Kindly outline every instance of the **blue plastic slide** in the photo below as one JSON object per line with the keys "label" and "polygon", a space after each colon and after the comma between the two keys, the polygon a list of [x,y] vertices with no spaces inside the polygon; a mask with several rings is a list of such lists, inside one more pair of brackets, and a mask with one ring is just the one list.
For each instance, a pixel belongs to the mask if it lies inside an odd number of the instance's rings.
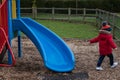
{"label": "blue plastic slide", "polygon": [[36,46],[40,53],[43,59],[44,63],[44,64],[48,69],[58,72],[68,72],[74,69],[75,63],[74,55],[70,49],[62,39],[53,32],[44,26],[40,24],[29,18],[23,18],[19,19],[14,19],[13,22],[13,29],[14,31],[19,30],[23,32],[23,33],[27,35]]}

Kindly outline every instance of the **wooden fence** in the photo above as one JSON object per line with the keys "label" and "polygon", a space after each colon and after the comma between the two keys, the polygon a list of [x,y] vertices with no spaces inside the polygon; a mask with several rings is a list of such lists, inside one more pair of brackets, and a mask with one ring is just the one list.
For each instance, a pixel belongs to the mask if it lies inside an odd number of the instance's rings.
{"label": "wooden fence", "polygon": [[81,9],[77,8],[79,9],[73,8],[38,8],[32,7],[34,8],[21,8],[21,12],[22,16],[30,16],[35,19],[45,19],[60,20],[73,21],[80,22],[78,21],[90,22],[94,22],[95,24],[96,16],[96,9],[89,9],[83,8]]}
{"label": "wooden fence", "polygon": [[112,29],[112,33],[114,37],[115,38],[119,40],[120,40],[120,34],[119,36],[120,32],[120,16],[118,14],[109,12],[104,10],[98,9],[97,8],[97,12],[96,21],[97,25],[100,29],[102,21],[108,21],[110,24],[113,30]]}
{"label": "wooden fence", "polygon": [[71,23],[71,21],[78,22],[88,22],[94,24],[100,28],[101,26],[101,22],[104,21],[108,21],[110,24],[113,30],[112,31],[114,38],[119,39],[120,39],[119,32],[120,34],[120,16],[115,13],[112,13],[104,10],[98,9],[94,9],[78,8],[79,9],[73,8],[38,8],[34,7],[32,8],[21,8],[21,13],[23,17],[26,16],[36,19],[45,19],[60,20],[70,21]]}

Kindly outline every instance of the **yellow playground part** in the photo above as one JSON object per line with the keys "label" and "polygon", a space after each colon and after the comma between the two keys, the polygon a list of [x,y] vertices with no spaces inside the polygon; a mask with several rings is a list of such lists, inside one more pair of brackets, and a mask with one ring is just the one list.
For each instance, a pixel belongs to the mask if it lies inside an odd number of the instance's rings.
{"label": "yellow playground part", "polygon": [[16,18],[16,0],[12,0],[12,18]]}

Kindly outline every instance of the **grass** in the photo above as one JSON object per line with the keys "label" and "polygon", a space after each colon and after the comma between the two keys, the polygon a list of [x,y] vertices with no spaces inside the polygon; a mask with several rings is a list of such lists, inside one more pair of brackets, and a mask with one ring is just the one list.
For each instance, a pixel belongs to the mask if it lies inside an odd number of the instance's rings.
{"label": "grass", "polygon": [[[35,20],[38,22],[44,25],[60,36],[60,37],[65,38],[73,38],[86,39],[91,38],[97,35],[97,32],[96,27],[88,24],[75,23],[63,22],[58,21],[44,20]],[[81,16],[71,16],[70,19],[72,21],[82,21],[83,19],[83,17]],[[52,18],[53,16],[54,15],[46,14],[38,14],[37,17],[44,18]],[[84,21],[93,22],[95,22],[96,19],[92,17],[85,17]],[[63,19],[68,19],[68,16],[63,14],[64,15],[57,15],[57,14],[53,17]],[[30,14],[27,16],[31,17],[32,17],[32,15],[30,16]],[[24,18],[24,15],[23,16]]]}
{"label": "grass", "polygon": [[88,24],[73,23],[65,22],[56,21],[46,20],[37,20],[37,22],[38,22],[45,26],[60,36],[60,37],[65,38],[75,38],[84,39],[88,39],[96,36],[97,35],[97,31],[96,27]]}
{"label": "grass", "polygon": [[[93,37],[97,35],[97,30],[93,28],[95,28],[95,27],[88,24],[78,24],[65,22],[51,21],[43,20],[45,21],[36,20],[47,27],[56,33],[60,36],[64,38],[74,38],[87,39]],[[70,18],[68,15],[64,14],[55,14],[54,17],[56,19],[63,19],[71,21],[78,21],[76,22],[80,21],[93,22],[97,21],[96,20],[96,18],[94,17],[85,17],[85,18],[82,16],[71,15]],[[118,27],[117,29],[120,27],[120,19],[119,17],[115,17],[114,22],[114,23],[113,22],[113,16],[106,17],[109,15],[103,14],[100,16],[103,17],[105,19],[109,18],[109,22],[110,22],[114,24],[116,26]],[[41,14],[37,14],[37,17],[41,19],[52,19],[53,17],[53,15],[51,14],[39,13]],[[120,29],[118,30],[114,29],[116,30],[114,32],[114,36],[119,38],[120,40],[119,34],[118,34]],[[31,17],[31,18],[33,17],[32,14],[22,14],[22,17]],[[90,14],[90,15],[94,16],[94,14]],[[113,27],[112,25],[111,27]]]}
{"label": "grass", "polygon": [[[89,16],[84,17],[81,13],[81,15],[75,15],[75,14],[70,16],[67,14],[56,14],[53,16],[52,14],[48,13],[38,13],[37,16],[37,18],[42,19],[54,19],[52,18],[57,19],[59,19],[73,21],[84,21],[82,20],[90,22],[95,22],[96,18],[97,17],[87,17]],[[22,17],[31,17],[32,18],[33,17],[32,14],[22,14]],[[91,16],[95,16],[95,14],[88,14]]]}

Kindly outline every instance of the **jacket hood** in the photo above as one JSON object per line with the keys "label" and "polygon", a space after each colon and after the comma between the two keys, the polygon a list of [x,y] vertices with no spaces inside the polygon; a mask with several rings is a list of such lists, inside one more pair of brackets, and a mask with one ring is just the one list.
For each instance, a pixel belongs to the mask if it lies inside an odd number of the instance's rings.
{"label": "jacket hood", "polygon": [[104,40],[106,40],[112,37],[111,32],[104,30],[100,30],[99,33],[100,38]]}
{"label": "jacket hood", "polygon": [[111,34],[111,32],[106,30],[99,30],[99,33],[102,34]]}

